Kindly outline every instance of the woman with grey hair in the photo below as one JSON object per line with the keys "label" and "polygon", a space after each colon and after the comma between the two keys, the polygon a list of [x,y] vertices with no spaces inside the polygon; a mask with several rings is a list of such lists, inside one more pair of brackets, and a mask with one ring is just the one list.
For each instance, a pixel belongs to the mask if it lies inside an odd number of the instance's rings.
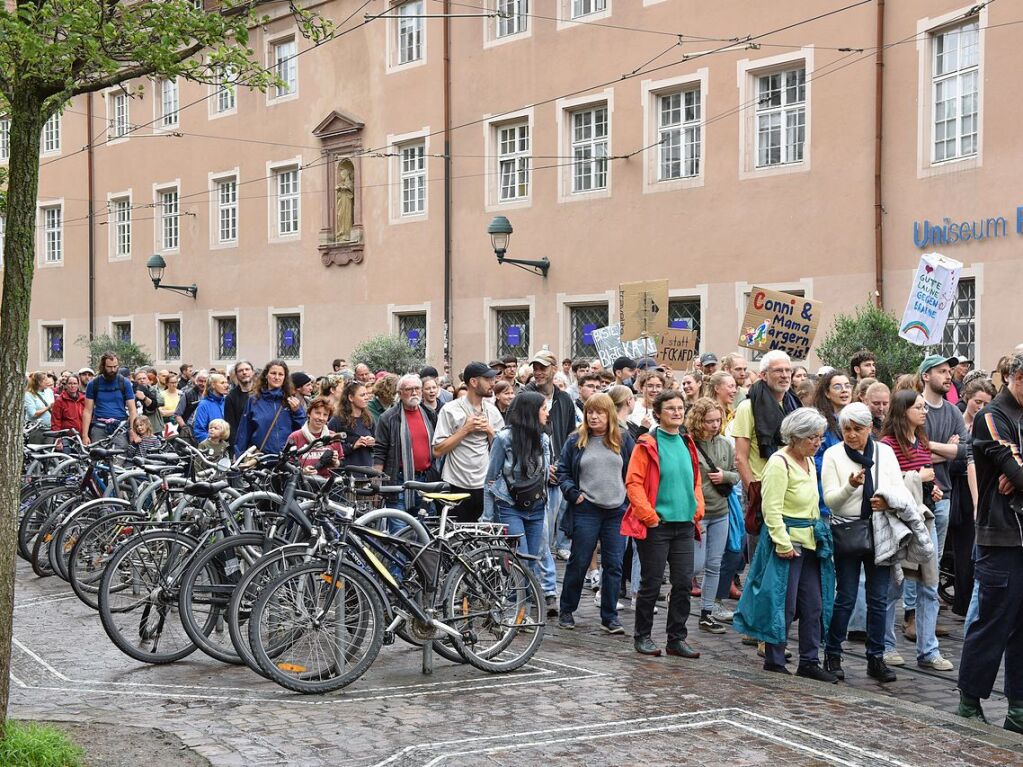
{"label": "woman with grey hair", "polygon": [[[855,520],[866,520],[868,532],[872,529],[871,514],[885,511],[887,504],[878,493],[883,489],[901,488],[903,484],[898,461],[892,448],[875,440],[872,435],[873,417],[867,405],[856,402],[841,409],[838,419],[843,442],[826,449],[823,458],[821,480],[825,502],[832,512],[831,520],[833,537],[837,538],[834,560],[837,585],[834,609],[825,644],[825,670],[843,680],[842,647],[859,588],[861,567],[865,572],[867,615],[866,619],[868,675],[883,683],[895,681],[897,676],[884,662],[884,635],[891,567],[876,565],[873,536],[864,541],[854,528],[863,525]],[[842,545],[843,540],[867,545],[858,546]]]}
{"label": "woman with grey hair", "polygon": [[819,660],[822,618],[825,626],[830,622],[834,591],[834,569],[831,534],[827,523],[821,519],[814,457],[827,427],[827,420],[812,408],[798,408],[783,419],[780,431],[785,447],[770,456],[762,477],[762,510],[764,521],[745,587],[733,620],[736,631],[766,643],[764,671],[789,674],[785,661],[788,628],[794,617],[799,615],[799,659],[797,675],[829,683],[837,683],[837,677],[821,668]]}

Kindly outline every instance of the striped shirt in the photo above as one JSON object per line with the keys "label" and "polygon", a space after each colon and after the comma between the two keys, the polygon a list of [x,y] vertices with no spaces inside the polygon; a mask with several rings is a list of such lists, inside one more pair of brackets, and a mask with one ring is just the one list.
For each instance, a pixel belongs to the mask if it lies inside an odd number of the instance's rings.
{"label": "striped shirt", "polygon": [[918,470],[932,465],[932,459],[930,451],[922,446],[918,440],[914,440],[909,454],[905,453],[895,438],[889,435],[882,438],[881,442],[890,446],[896,455],[901,471],[905,472]]}

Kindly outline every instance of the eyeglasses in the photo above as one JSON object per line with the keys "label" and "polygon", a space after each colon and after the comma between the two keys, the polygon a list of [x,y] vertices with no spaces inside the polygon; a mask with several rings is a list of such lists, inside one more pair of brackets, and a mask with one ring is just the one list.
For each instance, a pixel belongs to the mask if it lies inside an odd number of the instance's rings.
{"label": "eyeglasses", "polygon": [[667,406],[662,408],[662,412],[679,413],[685,413],[685,406]]}
{"label": "eyeglasses", "polygon": [[831,390],[836,391],[852,390],[854,386],[850,383],[840,384],[841,383],[831,384]]}
{"label": "eyeglasses", "polygon": [[821,443],[823,439],[823,435],[814,435],[816,436],[807,437],[806,440],[812,443]]}

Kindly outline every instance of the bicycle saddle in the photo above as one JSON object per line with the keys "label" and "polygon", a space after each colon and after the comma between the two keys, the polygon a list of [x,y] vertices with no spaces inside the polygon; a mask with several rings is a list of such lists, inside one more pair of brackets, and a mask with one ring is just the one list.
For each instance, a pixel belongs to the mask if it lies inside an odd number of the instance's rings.
{"label": "bicycle saddle", "polygon": [[440,493],[449,489],[449,485],[445,482],[432,482],[432,483],[413,481],[408,481],[403,484],[403,489],[418,491],[424,493]]}
{"label": "bicycle saddle", "polygon": [[188,495],[204,498],[213,498],[223,490],[229,487],[230,483],[226,481],[221,481],[213,483],[200,482],[191,484],[184,487],[182,492]]}

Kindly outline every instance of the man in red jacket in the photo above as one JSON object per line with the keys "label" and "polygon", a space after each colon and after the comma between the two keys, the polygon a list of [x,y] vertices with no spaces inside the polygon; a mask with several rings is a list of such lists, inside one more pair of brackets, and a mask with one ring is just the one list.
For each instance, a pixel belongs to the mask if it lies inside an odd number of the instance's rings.
{"label": "man in red jacket", "polygon": [[64,387],[51,408],[51,428],[54,430],[73,429],[80,434],[82,430],[82,420],[85,403],[85,397],[81,392],[80,380],[75,374],[68,377]]}

